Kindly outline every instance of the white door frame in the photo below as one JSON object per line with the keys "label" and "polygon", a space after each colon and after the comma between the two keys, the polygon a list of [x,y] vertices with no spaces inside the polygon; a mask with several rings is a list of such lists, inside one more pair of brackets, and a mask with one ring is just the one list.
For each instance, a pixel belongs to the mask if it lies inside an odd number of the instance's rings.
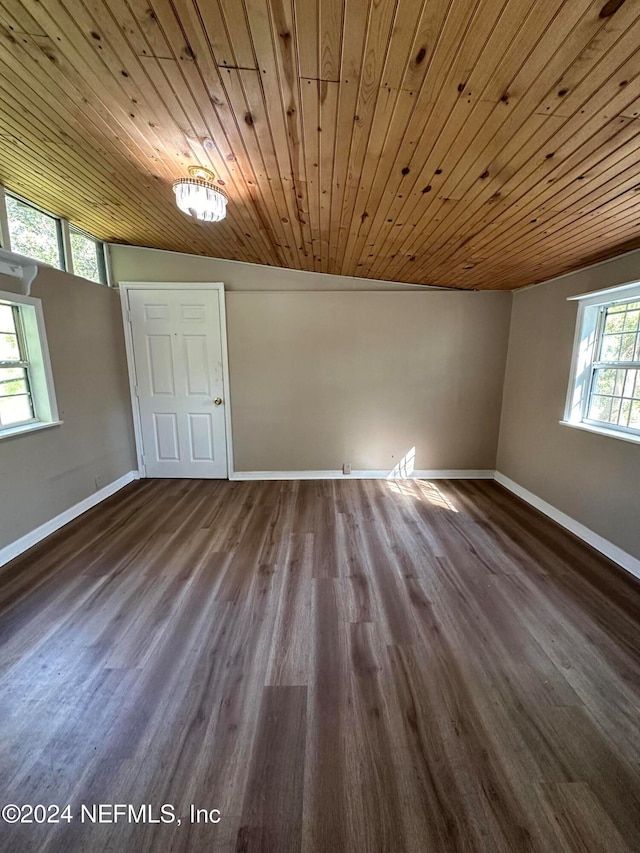
{"label": "white door frame", "polygon": [[141,479],[147,476],[143,458],[142,429],[139,402],[136,392],[136,380],[133,342],[128,295],[130,291],[139,290],[203,290],[217,292],[220,314],[220,339],[222,356],[226,443],[228,478],[231,479],[234,472],[233,463],[233,450],[231,426],[231,401],[229,377],[224,282],[143,282],[119,282],[122,311],[131,401],[132,406],[137,459]]}

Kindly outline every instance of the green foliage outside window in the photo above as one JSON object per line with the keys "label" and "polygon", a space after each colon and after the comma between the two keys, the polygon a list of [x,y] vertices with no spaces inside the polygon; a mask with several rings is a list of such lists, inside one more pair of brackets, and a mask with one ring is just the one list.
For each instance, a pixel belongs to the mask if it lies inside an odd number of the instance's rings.
{"label": "green foliage outside window", "polygon": [[102,245],[97,241],[78,231],[71,229],[70,234],[74,271],[75,274],[81,276],[98,283],[104,283],[103,265],[101,262]]}
{"label": "green foliage outside window", "polygon": [[61,248],[59,220],[17,199],[7,194],[6,202],[12,251],[38,260],[60,269],[64,268]]}
{"label": "green foliage outside window", "polygon": [[[7,193],[5,197],[11,247],[12,251],[61,269],[65,269],[61,222],[58,218],[47,214],[27,203]],[[97,283],[106,283],[106,273],[103,243],[71,226],[69,232],[74,273]]]}

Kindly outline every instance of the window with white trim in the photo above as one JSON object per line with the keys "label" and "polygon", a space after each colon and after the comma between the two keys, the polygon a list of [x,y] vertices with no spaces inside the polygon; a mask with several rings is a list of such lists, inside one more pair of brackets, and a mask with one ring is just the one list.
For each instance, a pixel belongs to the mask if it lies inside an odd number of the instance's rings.
{"label": "window with white trim", "polygon": [[31,422],[36,418],[30,388],[28,357],[19,306],[10,304],[0,304],[0,428]]}
{"label": "window with white trim", "polygon": [[627,285],[612,290],[579,297],[578,321],[572,368],[572,375],[565,419],[567,423],[606,432],[640,442],[640,285]]}
{"label": "window with white trim", "polygon": [[40,300],[12,293],[0,292],[0,438],[59,423],[57,407]]}

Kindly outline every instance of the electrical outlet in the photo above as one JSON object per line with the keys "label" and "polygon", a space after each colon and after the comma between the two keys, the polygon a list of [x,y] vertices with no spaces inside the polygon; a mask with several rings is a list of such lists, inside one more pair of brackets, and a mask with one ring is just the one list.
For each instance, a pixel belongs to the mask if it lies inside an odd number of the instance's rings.
{"label": "electrical outlet", "polygon": [[349,475],[352,473],[351,468],[351,463],[347,462],[343,464],[343,474],[345,475]]}

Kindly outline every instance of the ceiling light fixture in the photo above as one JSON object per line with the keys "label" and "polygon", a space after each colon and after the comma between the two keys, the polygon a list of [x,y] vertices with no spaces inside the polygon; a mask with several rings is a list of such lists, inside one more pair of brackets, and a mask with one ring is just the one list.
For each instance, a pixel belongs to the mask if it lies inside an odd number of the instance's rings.
{"label": "ceiling light fixture", "polygon": [[177,205],[183,212],[200,220],[209,222],[222,220],[226,217],[227,196],[223,189],[214,183],[215,177],[213,172],[206,168],[199,166],[191,166],[187,169],[190,177],[176,180],[173,185]]}

